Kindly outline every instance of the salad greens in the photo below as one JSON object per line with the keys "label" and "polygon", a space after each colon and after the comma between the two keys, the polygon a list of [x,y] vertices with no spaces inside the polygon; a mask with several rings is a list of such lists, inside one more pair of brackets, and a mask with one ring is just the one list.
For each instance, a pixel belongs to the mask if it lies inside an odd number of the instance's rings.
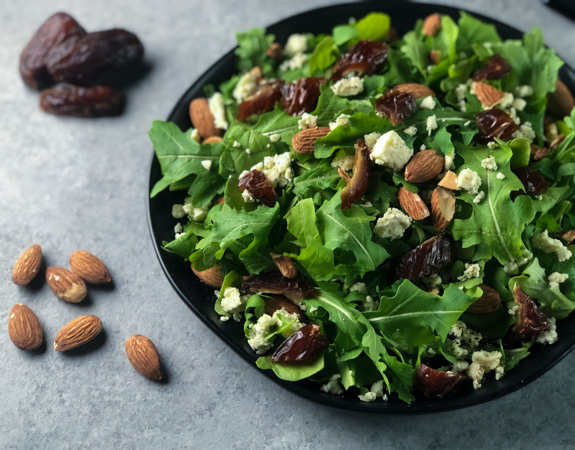
{"label": "salad greens", "polygon": [[[426,35],[423,19],[401,38],[395,38],[389,15],[377,12],[335,27],[330,35],[292,34],[283,47],[283,55],[269,53],[276,37],[258,28],[237,35],[237,74],[220,86],[205,86],[210,101],[221,94],[221,112],[229,124],[218,143],[202,143],[196,129],[181,131],[174,123],[155,121],[149,133],[164,175],[152,189],[151,197],[166,189],[181,191],[182,202],[173,208],[176,237],[165,241],[164,248],[191,262],[196,271],[217,270],[225,278],[214,307],[223,320],[242,321],[249,345],[260,355],[257,366],[291,382],[309,378],[330,394],[355,393],[363,402],[395,396],[408,403],[416,399],[417,387],[433,397],[433,391],[419,373],[423,367],[471,381],[476,390],[489,378],[499,379],[529,353],[530,346],[553,344],[557,339],[556,320],[566,318],[575,308],[575,263],[573,242],[575,185],[575,109],[558,118],[547,111],[547,96],[555,90],[562,61],[545,44],[537,27],[520,40],[502,40],[494,27],[462,12],[458,21],[441,15],[439,32]],[[289,115],[282,100],[241,120],[236,119],[242,103],[253,101],[271,83],[294,83],[309,77],[323,77],[318,96],[303,115]],[[361,89],[345,93],[336,89],[331,71],[363,41],[386,42],[386,61],[360,78]],[[297,280],[313,286],[314,292],[282,298],[291,306],[274,309],[274,290],[251,294],[244,288],[245,277],[278,273],[280,255],[297,269]],[[287,364],[272,358],[273,350],[308,323],[319,325],[330,346],[312,358]],[[401,259],[420,250],[436,235],[451,241],[450,257],[441,265],[406,280],[401,271]],[[377,101],[397,85],[413,82],[431,89],[435,96],[414,96],[416,109],[399,123],[379,108]],[[401,145],[413,155],[428,148],[440,155],[445,164],[440,175],[415,184],[397,160]],[[440,179],[451,171],[458,185],[449,188],[456,205],[445,230],[437,229],[432,193]],[[369,148],[371,170],[365,192],[347,210],[342,206],[343,190],[357,175],[358,141]],[[498,134],[487,136],[475,114],[498,107],[516,127],[511,137]],[[272,207],[262,204],[251,189],[238,187],[253,170],[263,172],[277,199]],[[401,188],[419,196],[431,211],[431,217],[415,221],[399,198]],[[300,131],[318,126],[330,129],[315,141],[313,154],[298,152],[292,139]],[[518,298],[518,289],[526,294],[542,320],[535,334],[522,332],[525,310]],[[508,68],[503,74],[474,80],[478,71],[502,57]],[[483,105],[479,82],[496,89],[501,98],[493,105]],[[487,311],[479,308],[491,291],[498,302]],[[357,69],[336,83],[356,83]],[[540,148],[549,150],[534,158]],[[414,255],[411,264],[421,264]]]}

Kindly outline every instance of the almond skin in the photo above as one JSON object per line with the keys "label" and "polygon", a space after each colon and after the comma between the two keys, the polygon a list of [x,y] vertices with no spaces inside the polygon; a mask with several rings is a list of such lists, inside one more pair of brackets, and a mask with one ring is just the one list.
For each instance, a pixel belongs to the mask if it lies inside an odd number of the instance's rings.
{"label": "almond skin", "polygon": [[405,168],[405,180],[411,183],[422,183],[433,179],[441,173],[445,165],[444,157],[440,155],[434,150],[424,150],[415,154],[408,163]]}
{"label": "almond skin", "polygon": [[30,247],[21,254],[13,269],[12,276],[13,282],[18,285],[26,285],[30,283],[40,270],[42,259],[42,251],[41,246],[36,244]]}
{"label": "almond skin", "polygon": [[429,216],[430,214],[429,210],[419,195],[410,191],[402,186],[399,191],[398,196],[401,207],[405,210],[408,215],[414,220],[422,220]]}
{"label": "almond skin", "polygon": [[96,256],[84,250],[77,250],[70,256],[70,266],[73,272],[77,274],[85,281],[92,284],[105,284],[111,282],[111,275],[105,264]]}
{"label": "almond skin", "polygon": [[434,97],[436,96],[435,92],[428,87],[424,85],[416,83],[403,83],[405,84],[400,84],[393,87],[392,89],[394,92],[409,93],[413,95],[417,99],[427,97],[429,96]]}
{"label": "almond skin", "polygon": [[99,335],[102,330],[102,322],[96,315],[84,315],[73,320],[64,326],[58,333],[54,341],[54,350],[59,351],[66,351],[84,345]]}
{"label": "almond skin", "polygon": [[556,86],[556,90],[548,94],[548,109],[556,115],[562,118],[569,115],[575,106],[575,98],[567,86],[561,81],[557,79]]}
{"label": "almond skin", "polygon": [[438,187],[433,190],[431,201],[431,214],[433,226],[443,231],[449,225],[454,215],[456,199],[452,191],[441,187]]}
{"label": "almond skin", "polygon": [[477,82],[475,86],[475,92],[478,98],[482,104],[490,108],[494,106],[502,100],[506,96],[503,92],[496,88],[492,86],[482,82]]}
{"label": "almond skin", "polygon": [[325,137],[331,131],[329,127],[317,127],[315,128],[311,128],[305,129],[295,134],[292,138],[292,145],[295,152],[303,154],[313,154],[316,140]]}
{"label": "almond skin", "polygon": [[157,349],[153,342],[148,338],[142,335],[134,335],[125,342],[125,349],[128,359],[133,367],[143,376],[151,380],[157,381],[163,379],[163,373],[161,359]]}
{"label": "almond skin", "polygon": [[489,286],[484,284],[480,284],[479,286],[483,291],[482,296],[476,300],[470,305],[466,311],[472,313],[480,314],[484,314],[492,312],[497,310],[501,304],[500,297],[499,293],[494,289]]}
{"label": "almond skin", "polygon": [[428,16],[424,19],[423,27],[423,31],[425,35],[430,36],[435,36],[441,29],[441,16],[439,13],[435,13]]}
{"label": "almond skin", "polygon": [[191,268],[193,272],[201,281],[209,286],[216,288],[221,288],[224,278],[220,271],[219,266],[215,266],[209,269],[202,271],[197,271],[191,264]]}
{"label": "almond skin", "polygon": [[276,266],[279,270],[282,275],[287,278],[294,279],[297,275],[297,271],[294,263],[292,259],[286,256],[281,255],[272,253],[270,253],[270,257],[271,256]]}
{"label": "almond skin", "polygon": [[189,107],[189,112],[192,123],[202,138],[206,139],[215,136],[221,136],[224,132],[215,127],[213,115],[210,110],[208,100],[205,98],[197,98],[192,100]]}
{"label": "almond skin", "polygon": [[223,141],[223,138],[219,136],[212,136],[207,138],[202,141],[202,144],[210,144],[212,145]]}
{"label": "almond skin", "polygon": [[51,266],[46,269],[46,279],[48,284],[56,296],[62,300],[71,303],[79,303],[87,296],[87,289],[84,281],[79,275],[67,269],[61,267]]}
{"label": "almond skin", "polygon": [[8,327],[9,336],[15,346],[23,350],[34,350],[41,346],[43,339],[43,332],[42,327],[36,315],[28,306],[17,303],[12,309],[10,313]]}

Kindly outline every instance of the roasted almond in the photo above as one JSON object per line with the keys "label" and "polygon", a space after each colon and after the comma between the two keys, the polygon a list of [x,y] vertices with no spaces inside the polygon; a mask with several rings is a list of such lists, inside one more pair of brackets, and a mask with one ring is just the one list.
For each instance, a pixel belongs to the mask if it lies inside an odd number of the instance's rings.
{"label": "roasted almond", "polygon": [[96,315],[85,315],[77,318],[66,324],[58,333],[54,341],[54,350],[59,351],[66,351],[84,345],[99,335],[102,330],[102,322]]}
{"label": "roasted almond", "polygon": [[415,154],[408,163],[405,168],[405,180],[411,183],[422,183],[431,180],[440,174],[444,167],[445,162],[444,157],[440,155],[434,150],[424,150]]}
{"label": "roasted almond", "polygon": [[224,132],[215,127],[214,117],[210,110],[208,100],[205,98],[197,98],[192,100],[189,107],[189,112],[192,123],[202,138],[206,139],[215,136],[221,136]]}
{"label": "roasted almond", "polygon": [[299,306],[293,302],[282,296],[276,296],[265,297],[264,309],[265,313],[271,316],[278,310],[283,309],[288,313],[293,313],[298,315],[300,321],[306,322],[305,316]]}
{"label": "roasted almond", "polygon": [[270,45],[266,51],[266,55],[270,58],[277,60],[281,60],[283,57],[283,50],[281,44],[274,42],[274,43]]}
{"label": "roasted almond", "polygon": [[15,284],[20,285],[25,285],[29,284],[39,271],[41,266],[42,258],[42,251],[41,246],[36,244],[30,247],[23,252],[15,264],[12,274],[12,279]]}
{"label": "roasted almond", "polygon": [[492,86],[482,82],[477,82],[475,85],[475,91],[476,95],[482,104],[490,108],[494,106],[500,102],[505,96],[503,92],[496,88]]}
{"label": "roasted almond", "polygon": [[192,263],[191,268],[193,272],[201,281],[209,286],[216,288],[221,288],[224,278],[220,271],[220,267],[216,265],[213,267],[203,271],[199,271],[194,268]]}
{"label": "roasted almond", "polygon": [[283,276],[292,279],[297,276],[297,271],[294,263],[292,259],[286,256],[281,255],[272,253],[270,253],[275,265]]}
{"label": "roasted almond", "polygon": [[422,220],[429,216],[430,214],[429,210],[419,195],[410,191],[402,186],[399,190],[398,196],[399,200],[401,206],[410,217],[414,220]]}
{"label": "roasted almond", "polygon": [[413,95],[417,99],[427,97],[429,96],[434,97],[436,96],[435,92],[428,87],[424,85],[416,83],[406,83],[402,84],[398,84],[391,88],[392,91],[398,93],[409,93]]}
{"label": "roasted almond", "polygon": [[448,189],[453,190],[459,190],[458,183],[458,179],[457,175],[453,172],[451,171],[447,171],[442,179],[439,181],[438,186]]}
{"label": "roasted almond", "polygon": [[432,63],[432,64],[437,65],[441,60],[441,52],[442,51],[433,49],[433,50],[430,51],[430,55],[429,56]]}
{"label": "roasted almond", "polygon": [[545,158],[550,155],[551,149],[546,147],[541,147],[535,144],[531,144],[530,159],[533,161],[538,161]]}
{"label": "roasted almond", "polygon": [[561,80],[557,80],[556,85],[556,91],[548,93],[548,101],[547,105],[549,110],[554,114],[562,118],[569,115],[575,106],[575,98],[567,86]]}
{"label": "roasted almond", "polygon": [[17,303],[12,309],[10,313],[8,327],[9,336],[13,343],[19,348],[23,350],[33,350],[39,348],[43,341],[43,333],[41,325],[36,315],[28,306]]}
{"label": "roasted almond", "polygon": [[84,250],[76,250],[71,256],[69,261],[72,271],[79,275],[85,281],[92,284],[103,284],[111,282],[111,275],[105,264],[96,256]]}
{"label": "roasted almond", "polygon": [[62,300],[72,303],[77,303],[82,301],[87,295],[87,289],[84,281],[79,275],[67,269],[61,267],[51,266],[46,269],[46,279],[48,284],[56,296]]}
{"label": "roasted almond", "polygon": [[438,229],[443,230],[447,227],[453,218],[456,200],[452,191],[441,187],[436,187],[432,193],[431,204],[431,214],[433,226]]}
{"label": "roasted almond", "polygon": [[441,29],[441,15],[438,13],[433,13],[424,19],[423,27],[423,31],[425,35],[430,36],[435,36]]}
{"label": "roasted almond", "polygon": [[163,373],[160,355],[154,343],[148,338],[142,335],[134,335],[125,342],[125,349],[128,359],[133,367],[143,376],[151,380],[157,381],[163,379]]}
{"label": "roasted almond", "polygon": [[492,312],[497,310],[501,304],[500,297],[499,293],[494,289],[487,285],[483,284],[479,284],[479,286],[483,291],[482,296],[476,300],[468,307],[466,311],[472,313],[480,314],[484,314]]}
{"label": "roasted almond", "polygon": [[212,145],[223,141],[223,138],[219,136],[212,136],[207,138],[202,141],[202,144],[212,144]]}
{"label": "roasted almond", "polygon": [[559,233],[558,232],[558,237],[567,243],[567,245],[571,245],[574,242],[575,238],[575,232],[574,228],[569,230],[565,230]]}
{"label": "roasted almond", "polygon": [[295,152],[303,154],[313,154],[315,145],[317,139],[322,138],[328,135],[331,131],[329,127],[317,127],[315,128],[311,128],[305,129],[295,134],[292,138],[292,145]]}

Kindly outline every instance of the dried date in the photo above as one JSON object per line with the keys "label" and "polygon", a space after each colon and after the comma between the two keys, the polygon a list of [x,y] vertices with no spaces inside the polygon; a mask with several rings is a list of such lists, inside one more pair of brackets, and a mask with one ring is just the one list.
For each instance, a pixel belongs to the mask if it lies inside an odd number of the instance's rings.
{"label": "dried date", "polygon": [[376,100],[375,107],[377,113],[388,118],[393,125],[397,125],[410,116],[417,110],[417,105],[415,97],[411,93],[405,92],[400,92],[392,89],[387,91],[384,95],[380,97]]}
{"label": "dried date", "polygon": [[282,97],[281,88],[284,82],[280,80],[260,85],[256,94],[242,102],[239,106],[237,117],[237,119],[242,121],[254,114],[260,114],[272,110],[275,104]]}
{"label": "dried date", "polygon": [[121,92],[114,88],[107,86],[94,86],[86,87],[67,84],[59,84],[50,89],[46,89],[41,92],[40,105],[41,109],[52,114],[69,116],[86,117],[116,116],[122,113],[124,102],[124,98]]}
{"label": "dried date", "polygon": [[519,307],[518,314],[518,318],[516,323],[511,330],[510,337],[512,341],[518,341],[537,336],[540,333],[546,329],[548,321],[547,316],[543,313],[538,311],[537,307],[533,299],[526,294],[520,287],[516,285],[513,292],[514,301]]}
{"label": "dried date", "polygon": [[48,71],[46,65],[46,58],[51,49],[55,46],[74,36],[79,36],[85,34],[85,30],[78,23],[74,18],[64,12],[59,12],[48,18],[35,33],[22,52],[20,57],[19,66],[19,70],[22,78],[26,84],[33,89],[42,89],[55,83]]}
{"label": "dried date", "polygon": [[416,381],[417,380],[416,386],[423,392],[426,397],[434,397],[441,398],[453,390],[465,377],[460,374],[453,372],[446,372],[433,369],[424,364],[420,364],[417,371]]}
{"label": "dried date", "polygon": [[355,152],[353,168],[353,174],[351,178],[343,171],[339,172],[347,179],[347,184],[342,190],[340,195],[342,203],[341,205],[341,209],[350,209],[352,204],[360,200],[367,190],[372,167],[371,160],[369,156],[369,151],[364,141],[358,140],[355,146]]}
{"label": "dried date", "polygon": [[293,115],[300,115],[306,112],[310,112],[315,109],[320,92],[320,85],[325,83],[325,79],[318,77],[300,78],[296,83],[290,83],[284,84],[281,88],[281,93],[282,97],[280,102],[288,114]]}
{"label": "dried date", "polygon": [[142,59],[144,51],[144,47],[136,35],[123,29],[113,29],[71,37],[52,49],[47,57],[47,69],[51,76],[58,82],[67,82],[86,85],[97,83],[121,69],[136,63]]}
{"label": "dried date", "polygon": [[273,272],[250,276],[242,282],[242,291],[248,293],[280,294],[284,295],[290,299],[296,299],[300,300],[315,294],[316,290],[305,281],[300,279],[291,279],[284,276],[277,272]]}
{"label": "dried date", "polygon": [[264,173],[256,169],[253,169],[242,177],[239,180],[238,188],[242,191],[247,191],[251,197],[262,202],[265,206],[272,207],[276,204],[276,195],[272,185]]}
{"label": "dried date", "polygon": [[284,341],[272,355],[271,361],[276,362],[295,362],[308,360],[319,355],[324,350],[329,346],[329,342],[327,338],[321,334],[320,325],[314,324],[310,324],[301,328]]}
{"label": "dried date", "polygon": [[434,237],[424,242],[419,246],[400,257],[397,261],[395,267],[395,279],[407,279],[409,280],[435,273],[446,265],[451,261],[453,252],[453,244],[451,238],[443,234]]}
{"label": "dried date", "polygon": [[502,110],[497,108],[493,108],[476,114],[475,119],[484,138],[492,138],[496,137],[502,140],[508,140],[512,137],[513,133],[519,129],[518,125],[514,122],[512,118]]}
{"label": "dried date", "polygon": [[524,185],[525,190],[517,191],[513,191],[510,197],[514,198],[520,195],[524,195],[526,194],[531,196],[540,195],[546,193],[548,189],[548,183],[540,172],[536,170],[526,167],[515,169],[514,173]]}
{"label": "dried date", "polygon": [[483,67],[476,71],[473,76],[473,81],[493,80],[500,79],[508,75],[511,71],[511,67],[507,61],[500,54],[495,54],[488,59]]}
{"label": "dried date", "polygon": [[348,49],[335,64],[332,73],[331,80],[337,81],[349,74],[353,74],[361,76],[372,75],[384,64],[388,56],[389,46],[385,43],[370,41],[361,41]]}

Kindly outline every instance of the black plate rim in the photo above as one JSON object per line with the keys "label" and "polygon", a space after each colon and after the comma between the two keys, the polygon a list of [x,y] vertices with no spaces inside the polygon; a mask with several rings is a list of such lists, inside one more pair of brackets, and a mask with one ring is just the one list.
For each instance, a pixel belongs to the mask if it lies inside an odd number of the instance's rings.
{"label": "black plate rim", "polygon": [[[302,384],[311,384],[305,381],[294,383],[278,379],[272,371],[262,371],[255,366],[254,358],[244,352],[237,342],[219,329],[214,322],[200,311],[182,290],[170,272],[165,259],[169,254],[161,248],[161,239],[156,234],[153,223],[152,214],[153,200],[149,195],[156,180],[152,179],[154,165],[159,163],[152,147],[152,156],[149,166],[150,178],[145,200],[148,227],[154,250],[164,274],[177,294],[193,313],[219,338],[253,369],[288,391],[306,400],[342,410],[380,414],[404,415],[425,414],[452,411],[477,405],[498,399],[516,391],[538,379],[568,355],[575,347],[575,336],[569,347],[557,356],[548,364],[540,369],[529,372],[518,382],[510,386],[500,388],[486,396],[465,398],[465,402],[457,401],[464,398],[457,397],[421,404],[416,401],[409,405],[403,403],[393,404],[385,402],[367,402],[356,401],[352,403],[342,402],[342,396],[321,393],[317,384],[313,384],[315,391],[310,391],[308,386],[302,388]],[[268,30],[288,25],[305,16],[320,14],[327,11],[366,6],[375,11],[388,11],[401,5],[401,0],[386,1],[385,5],[376,1],[367,1],[359,3],[344,3],[312,9],[282,19],[266,27]],[[488,16],[461,8],[429,3],[411,2],[421,10],[429,10],[425,13],[436,12],[453,15],[463,11],[494,25],[499,31],[504,30],[514,33],[523,33],[517,29]],[[199,86],[203,86],[222,62],[233,55],[237,47],[233,47],[202,73],[180,97],[165,120],[170,121],[181,107],[185,99]],[[561,69],[560,76],[569,78],[570,84],[575,85],[575,72],[566,62]],[[415,14],[422,17],[425,15]]]}

